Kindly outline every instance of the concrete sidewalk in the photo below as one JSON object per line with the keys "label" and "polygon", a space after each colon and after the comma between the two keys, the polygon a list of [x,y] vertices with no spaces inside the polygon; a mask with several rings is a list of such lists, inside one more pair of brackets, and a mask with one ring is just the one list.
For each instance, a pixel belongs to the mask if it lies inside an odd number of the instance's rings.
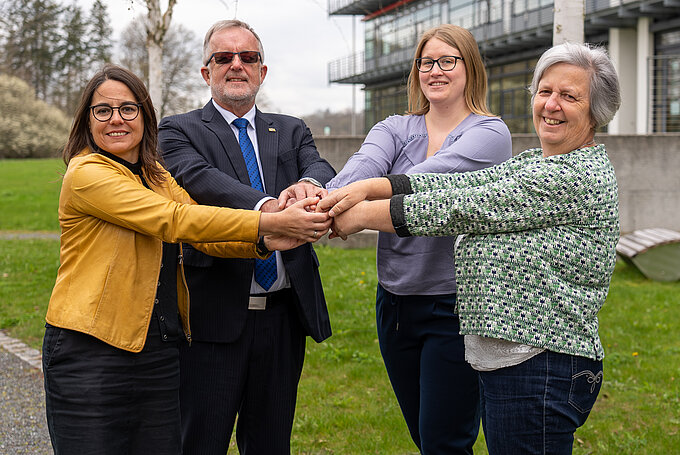
{"label": "concrete sidewalk", "polygon": [[9,337],[0,331],[0,454],[5,455],[29,454],[34,455],[53,454],[46,423],[44,399],[43,376],[40,367],[40,355],[37,350],[29,348],[22,343]]}

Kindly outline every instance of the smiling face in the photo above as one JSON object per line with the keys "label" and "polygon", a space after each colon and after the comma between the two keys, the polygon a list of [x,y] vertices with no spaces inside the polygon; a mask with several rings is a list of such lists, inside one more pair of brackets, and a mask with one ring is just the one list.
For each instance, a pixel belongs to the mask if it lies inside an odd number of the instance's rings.
{"label": "smiling face", "polygon": [[[255,103],[255,97],[267,73],[267,67],[259,61],[252,64],[243,63],[238,55],[229,64],[218,64],[211,60],[208,65],[201,68],[201,73],[206,83],[210,86],[213,99],[221,106],[240,117],[249,111]],[[230,27],[215,32],[210,39],[210,53],[219,52],[259,51],[259,44],[257,38],[249,31],[240,27]]]}
{"label": "smiling face", "polygon": [[[143,115],[141,111],[134,120],[128,121],[122,119],[118,109],[114,109],[111,119],[103,122],[96,119],[90,109],[89,124],[90,132],[95,143],[98,147],[119,157],[131,163],[136,163],[139,158],[139,151],[144,132]],[[118,107],[125,103],[138,103],[132,92],[124,83],[114,80],[106,80],[94,91],[90,105],[108,104],[113,107]]]}
{"label": "smiling face", "polygon": [[568,153],[592,141],[594,136],[593,122],[590,113],[590,75],[586,70],[575,65],[564,63],[559,63],[549,67],[543,74],[538,84],[538,88],[533,101],[533,120],[535,129],[541,143],[544,156]]}
{"label": "smiling face", "polygon": [[[454,108],[464,106],[466,109],[464,94],[466,79],[465,63],[461,60],[457,60],[455,68],[449,71],[443,71],[436,62],[430,71],[425,73],[419,71],[419,79],[420,87],[424,95],[430,103],[430,108]],[[437,59],[443,56],[456,56],[461,57],[459,50],[449,45],[437,38],[431,38],[425,45],[422,50],[420,57],[425,58]]]}

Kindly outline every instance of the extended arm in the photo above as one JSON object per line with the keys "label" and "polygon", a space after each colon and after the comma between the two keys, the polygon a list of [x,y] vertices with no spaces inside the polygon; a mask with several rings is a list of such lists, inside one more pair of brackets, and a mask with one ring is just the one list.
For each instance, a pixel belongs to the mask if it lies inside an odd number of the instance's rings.
{"label": "extended arm", "polygon": [[[74,168],[67,171],[63,184],[70,187],[70,197],[68,207],[74,218],[83,213],[146,235],[154,236],[169,243],[184,242],[233,241],[255,242],[257,238],[260,212],[193,205],[190,198],[173,200],[148,189],[108,163],[87,157],[85,162],[73,163]],[[179,190],[171,189],[174,195]],[[167,175],[172,185],[171,176]]]}
{"label": "extended arm", "polygon": [[[303,199],[281,211],[276,209],[269,212],[263,210],[259,216],[258,235],[263,236],[275,236],[267,240],[276,241],[270,249],[280,250],[293,248],[293,242],[285,241],[281,237],[289,237],[307,242],[319,240],[313,233],[325,233],[330,225],[331,221],[326,213],[316,213],[309,207],[314,207],[318,201],[318,198],[313,197]],[[186,191],[177,184],[175,180],[170,177],[168,183],[171,187],[174,200],[189,204],[195,204]],[[249,214],[251,211],[240,210]],[[225,256],[222,254],[213,254],[217,256]],[[268,201],[276,204],[276,200]]]}
{"label": "extended arm", "polygon": [[391,172],[393,163],[399,151],[403,146],[395,134],[391,125],[391,118],[378,123],[370,130],[358,151],[351,156],[337,175],[326,185],[329,190],[337,189],[357,181],[384,176]]}
{"label": "extended arm", "polygon": [[[559,159],[534,161],[499,180],[472,187],[446,187],[445,181],[436,182],[434,190],[421,192],[393,198],[392,215],[396,225],[403,224],[404,230],[396,232],[402,235],[438,236],[467,233],[487,233],[519,231],[561,225],[574,224],[584,226],[595,225],[594,218],[606,219],[612,216],[609,212],[609,201],[617,199],[616,182],[612,172],[606,171],[599,175],[595,167],[587,168],[578,163],[579,157],[574,157],[569,163]],[[415,187],[423,184],[422,179],[431,184],[431,174],[409,176],[411,184]]]}
{"label": "extended arm", "polygon": [[386,199],[392,196],[392,186],[388,178],[373,178],[355,182],[333,191],[325,198],[318,203],[318,211],[328,212],[331,217],[339,215],[360,202],[366,200],[371,200]]}

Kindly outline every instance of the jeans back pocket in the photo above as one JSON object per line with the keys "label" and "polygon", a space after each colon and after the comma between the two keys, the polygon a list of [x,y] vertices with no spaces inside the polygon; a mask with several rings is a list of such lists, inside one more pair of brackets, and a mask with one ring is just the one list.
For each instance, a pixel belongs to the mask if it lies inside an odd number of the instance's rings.
{"label": "jeans back pocket", "polygon": [[582,357],[572,356],[572,375],[571,386],[569,396],[569,404],[582,413],[589,413],[593,406],[599,393],[602,384],[603,378],[602,362],[589,359]]}

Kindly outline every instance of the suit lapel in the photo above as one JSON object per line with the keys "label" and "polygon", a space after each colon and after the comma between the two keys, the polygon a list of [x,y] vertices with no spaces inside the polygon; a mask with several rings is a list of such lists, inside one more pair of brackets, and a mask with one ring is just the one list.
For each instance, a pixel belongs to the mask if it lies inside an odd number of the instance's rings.
{"label": "suit lapel", "polygon": [[278,132],[274,126],[273,122],[268,119],[266,115],[257,110],[255,119],[258,143],[259,154],[262,167],[262,172],[264,176],[266,192],[270,195],[274,196],[278,195],[279,190],[276,186],[277,163],[278,155]]}
{"label": "suit lapel", "polygon": [[207,128],[215,134],[223,148],[225,154],[216,153],[214,157],[216,166],[221,169],[227,168],[217,163],[224,163],[225,157],[234,169],[239,180],[244,183],[250,185],[248,173],[244,158],[237,140],[230,126],[214,106],[211,99],[202,110],[201,118]]}

